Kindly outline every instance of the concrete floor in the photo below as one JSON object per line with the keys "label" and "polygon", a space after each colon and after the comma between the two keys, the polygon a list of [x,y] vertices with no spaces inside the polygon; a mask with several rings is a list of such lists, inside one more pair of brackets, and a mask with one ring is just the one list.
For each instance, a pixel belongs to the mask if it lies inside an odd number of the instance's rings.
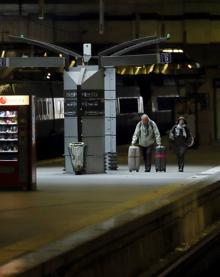
{"label": "concrete floor", "polygon": [[45,163],[40,163],[37,170],[37,192],[0,192],[0,245],[1,249],[0,254],[0,265],[23,254],[28,253],[50,242],[61,239],[68,235],[81,229],[117,215],[147,202],[160,201],[160,198],[178,190],[181,186],[194,178],[194,176],[211,168],[219,163],[218,152],[214,149],[192,150],[188,155],[190,162],[185,168],[185,172],[181,173],[177,172],[177,166],[171,164],[175,159],[170,154],[167,172],[156,173],[153,169],[150,173],[143,172],[143,166],[138,174],[135,172],[129,173],[126,165],[126,148],[122,149],[119,159],[120,165],[118,171],[111,171],[106,174],[88,175],[69,175],[64,173],[61,166],[56,166],[61,163],[56,161]]}

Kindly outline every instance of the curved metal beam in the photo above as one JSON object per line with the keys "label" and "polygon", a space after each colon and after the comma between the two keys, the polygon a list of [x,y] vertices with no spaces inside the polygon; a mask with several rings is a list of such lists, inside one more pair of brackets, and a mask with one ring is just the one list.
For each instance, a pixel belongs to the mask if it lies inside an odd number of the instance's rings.
{"label": "curved metal beam", "polygon": [[53,44],[40,41],[27,38],[20,36],[9,35],[9,39],[10,38],[17,41],[25,43],[32,45],[35,45],[46,49],[52,51],[56,53],[60,53],[65,55],[67,56],[71,56],[76,58],[82,58],[82,55],[79,54],[71,50],[58,46]]}
{"label": "curved metal beam", "polygon": [[121,55],[126,53],[137,49],[146,46],[160,44],[158,43],[164,42],[169,39],[169,36],[165,36],[167,37],[156,38],[141,42],[137,43],[134,45],[132,45],[126,48],[120,50],[111,55],[112,56],[121,56]]}
{"label": "curved metal beam", "polygon": [[128,41],[124,42],[120,44],[118,44],[110,48],[104,50],[98,53],[99,56],[104,56],[113,55],[115,52],[125,48],[129,47],[133,45],[137,45],[135,44],[144,42],[157,38],[156,36],[155,36],[151,36],[147,37],[144,37]]}

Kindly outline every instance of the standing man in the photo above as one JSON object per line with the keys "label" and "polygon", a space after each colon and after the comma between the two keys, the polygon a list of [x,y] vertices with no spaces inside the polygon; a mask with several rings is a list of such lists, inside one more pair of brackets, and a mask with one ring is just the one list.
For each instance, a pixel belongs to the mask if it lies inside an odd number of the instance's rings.
{"label": "standing man", "polygon": [[151,168],[152,153],[155,140],[157,145],[161,145],[161,140],[160,133],[157,126],[155,122],[148,117],[148,115],[144,114],[141,116],[141,120],[136,126],[135,131],[132,138],[132,145],[138,144],[140,146],[143,156],[144,163],[145,167],[145,172],[150,172]]}
{"label": "standing man", "polygon": [[187,128],[187,123],[184,117],[180,116],[177,120],[177,124],[174,125],[171,130],[169,134],[169,139],[171,140],[172,144],[173,151],[174,151],[177,157],[179,173],[184,171],[184,165],[185,155],[187,148],[193,145],[194,141],[194,139],[188,127]]}

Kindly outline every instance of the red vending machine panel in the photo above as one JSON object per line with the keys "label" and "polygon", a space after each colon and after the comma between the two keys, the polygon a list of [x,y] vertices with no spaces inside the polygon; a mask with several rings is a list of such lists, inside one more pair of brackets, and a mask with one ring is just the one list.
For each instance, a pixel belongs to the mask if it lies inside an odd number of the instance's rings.
{"label": "red vending machine panel", "polygon": [[35,135],[34,137],[35,130],[34,105],[32,105],[33,99],[32,97],[24,95],[18,96],[13,96],[0,96],[0,189],[8,189],[35,190],[35,173],[36,169],[35,164]]}

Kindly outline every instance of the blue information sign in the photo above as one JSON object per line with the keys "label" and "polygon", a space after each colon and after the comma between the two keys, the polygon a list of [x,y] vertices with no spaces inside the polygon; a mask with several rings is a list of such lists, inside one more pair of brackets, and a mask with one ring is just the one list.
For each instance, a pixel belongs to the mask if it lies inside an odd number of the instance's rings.
{"label": "blue information sign", "polygon": [[165,64],[167,64],[172,62],[171,53],[160,53],[160,63]]}

